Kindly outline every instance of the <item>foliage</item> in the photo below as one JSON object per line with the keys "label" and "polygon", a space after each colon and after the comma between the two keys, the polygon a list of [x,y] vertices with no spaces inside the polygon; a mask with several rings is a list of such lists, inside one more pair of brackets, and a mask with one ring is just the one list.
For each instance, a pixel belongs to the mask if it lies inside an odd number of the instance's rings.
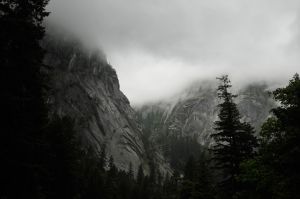
{"label": "foliage", "polygon": [[208,159],[207,154],[203,153],[202,153],[198,160],[196,162],[192,156],[189,159],[186,164],[184,176],[182,183],[180,195],[182,199],[190,198],[205,199],[209,199],[214,198],[213,189],[213,178],[211,174],[210,166],[208,163]]}
{"label": "foliage", "polygon": [[169,157],[170,164],[175,170],[182,171],[184,170],[184,167],[190,156],[197,157],[199,157],[202,152],[202,151],[206,149],[198,143],[196,137],[192,138],[187,136],[174,136],[170,135],[165,138],[165,141],[167,148],[166,152],[165,150],[165,155],[168,159]]}
{"label": "foliage", "polygon": [[44,8],[48,1],[46,0],[33,1],[25,0],[20,1],[16,0],[4,0],[0,2],[0,60],[1,70],[0,77],[2,110],[1,110],[2,120],[0,134],[0,160],[1,158],[0,181],[1,186],[0,195],[1,198],[37,198],[44,197],[47,182],[45,182],[49,173],[45,168],[44,163],[47,152],[47,143],[45,139],[45,128],[48,122],[47,114],[47,107],[44,98],[44,92],[47,88],[47,79],[41,71],[42,63],[44,52],[39,43],[44,35],[44,29],[42,25],[43,18],[48,15]]}
{"label": "foliage", "polygon": [[[255,198],[299,198],[300,174],[300,152],[299,148],[300,136],[300,81],[299,76],[297,73],[285,88],[276,89],[273,93],[275,100],[280,101],[280,106],[276,108],[272,109],[273,116],[266,121],[262,126],[259,153],[256,158],[243,164],[243,171],[239,180],[245,185],[241,195],[249,195],[251,193],[255,194]],[[246,186],[250,184],[252,186]]]}
{"label": "foliage", "polygon": [[256,139],[254,136],[254,131],[250,124],[240,121],[241,117],[236,105],[233,100],[236,96],[229,92],[230,85],[230,81],[227,76],[222,76],[224,77],[218,78],[221,82],[218,88],[218,96],[222,101],[218,106],[220,109],[219,115],[218,113],[219,120],[215,122],[215,128],[216,132],[211,135],[215,141],[215,145],[211,149],[214,155],[214,159],[216,163],[216,168],[221,169],[223,173],[223,179],[220,184],[220,187],[223,193],[223,197],[227,198],[231,198],[235,192],[239,188],[235,178],[239,175],[240,169],[239,167],[241,162],[248,159],[253,156],[256,143]]}
{"label": "foliage", "polygon": [[[251,125],[241,121],[241,117],[234,100],[236,96],[229,92],[231,86],[227,75],[218,79],[222,82],[218,88],[218,95],[222,102],[218,105],[220,109],[219,120],[215,122],[215,133],[211,136],[215,139],[215,144],[212,149],[215,165],[212,169],[209,155],[204,147],[200,146],[195,138],[165,135],[159,137],[160,143],[164,143],[163,150],[166,156],[170,161],[174,171],[172,175],[162,176],[153,158],[156,149],[151,142],[152,137],[164,129],[161,122],[162,113],[153,113],[148,115],[143,126],[143,139],[148,155],[149,174],[145,175],[142,164],[135,175],[132,163],[128,165],[128,171],[119,170],[115,165],[112,155],[108,160],[104,144],[99,152],[83,145],[80,141],[74,128],[74,122],[72,118],[55,115],[49,116],[49,110],[46,93],[50,89],[47,74],[43,63],[44,51],[39,44],[44,35],[43,19],[49,14],[44,10],[49,0],[1,0],[0,5],[0,50],[2,107],[1,111],[3,124],[0,133],[0,157],[1,161],[0,178],[0,198],[26,198],[39,199],[62,198],[66,199],[71,198],[81,199],[85,198],[142,199],[187,199],[234,198],[288,198],[299,198],[300,176],[300,122],[300,81],[298,73],[294,76],[286,87],[277,89],[273,93],[274,99],[281,103],[279,107],[272,109],[272,116],[262,126],[257,153],[253,150],[257,147],[257,140],[253,135],[254,131]],[[220,187],[216,187],[214,174],[221,170],[223,174]]]}

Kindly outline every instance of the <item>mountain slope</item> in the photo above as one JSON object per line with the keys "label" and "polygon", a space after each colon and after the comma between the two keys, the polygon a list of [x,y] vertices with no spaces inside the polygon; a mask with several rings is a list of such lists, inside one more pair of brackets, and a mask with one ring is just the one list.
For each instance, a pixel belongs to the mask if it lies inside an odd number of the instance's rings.
{"label": "mountain slope", "polygon": [[[213,131],[214,123],[217,119],[218,110],[217,106],[219,102],[216,91],[216,85],[213,83],[196,84],[187,89],[179,95],[172,99],[167,100],[152,104],[148,104],[141,107],[136,108],[139,120],[143,127],[143,131],[146,132],[149,139],[155,147],[166,155],[166,158],[173,162],[180,161],[179,159],[172,160],[172,157],[168,157],[169,151],[175,148],[173,146],[169,146],[175,143],[177,146],[180,139],[170,143],[170,139],[178,138],[182,139],[189,138],[193,140],[186,142],[190,145],[194,145],[193,138],[202,146],[209,147],[214,141],[209,137]],[[260,84],[252,84],[237,92],[239,95],[236,100],[239,109],[242,116],[242,120],[250,122],[255,127],[256,131],[259,131],[261,125],[270,114],[269,111],[276,103],[272,100],[267,91],[267,86]],[[182,155],[182,157],[191,155],[190,150],[186,150],[188,154]],[[185,149],[189,146],[180,146]],[[179,146],[185,144],[179,142]]]}
{"label": "mountain slope", "polygon": [[75,121],[77,131],[79,135],[86,144],[94,149],[94,151],[99,152],[101,147],[106,146],[107,155],[113,157],[116,165],[119,169],[127,170],[131,162],[135,172],[140,164],[147,166],[144,145],[141,139],[141,130],[135,119],[135,114],[126,97],[119,89],[119,83],[116,72],[107,62],[102,54],[98,51],[90,51],[84,48],[80,43],[73,40],[62,37],[48,36],[43,43],[43,45],[47,52],[44,63],[54,68],[51,72],[51,77],[52,98],[49,99],[54,111],[60,115],[67,115],[72,117]]}

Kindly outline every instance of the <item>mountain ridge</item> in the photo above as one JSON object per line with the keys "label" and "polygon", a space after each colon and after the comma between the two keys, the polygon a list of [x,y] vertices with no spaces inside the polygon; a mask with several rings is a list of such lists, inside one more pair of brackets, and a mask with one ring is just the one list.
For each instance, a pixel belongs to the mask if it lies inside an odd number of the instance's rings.
{"label": "mountain ridge", "polygon": [[[202,85],[199,83],[193,85],[178,96],[171,99],[149,104],[139,107],[135,107],[139,121],[142,125],[144,134],[147,131],[147,136],[152,143],[153,147],[154,148],[164,154],[166,159],[173,162],[182,161],[178,159],[172,160],[172,158],[168,156],[170,150],[174,150],[173,144],[178,145],[179,140],[175,140],[174,143],[169,143],[171,139],[192,139],[186,144],[195,144],[193,140],[197,141],[200,147],[209,148],[214,142],[210,136],[214,131],[214,123],[218,118],[218,105],[220,101],[218,98],[216,90],[217,84],[210,84],[206,82]],[[238,96],[235,100],[242,117],[240,120],[250,122],[258,133],[262,124],[271,114],[269,111],[276,106],[274,101],[269,94],[267,84],[252,84],[238,91]],[[187,154],[183,154],[183,156],[187,156],[191,155],[189,151]],[[184,148],[189,146],[180,146]]]}
{"label": "mountain ridge", "polygon": [[64,116],[69,116],[75,120],[75,128],[83,142],[87,145],[93,148],[96,153],[99,153],[102,147],[106,147],[107,157],[112,156],[117,167],[123,170],[128,170],[131,163],[135,172],[140,164],[147,168],[147,162],[143,143],[141,139],[141,130],[135,119],[135,114],[127,98],[120,90],[119,81],[115,70],[109,65],[101,52],[97,51],[87,51],[78,41],[57,36],[48,35],[42,43],[47,52],[44,63],[52,68],[51,72],[51,94],[49,100],[53,111],[59,115]]}

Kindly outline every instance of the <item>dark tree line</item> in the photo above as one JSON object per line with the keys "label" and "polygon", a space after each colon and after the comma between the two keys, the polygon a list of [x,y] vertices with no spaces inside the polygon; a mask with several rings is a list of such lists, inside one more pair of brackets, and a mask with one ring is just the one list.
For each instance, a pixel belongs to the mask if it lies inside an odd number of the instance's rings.
{"label": "dark tree line", "polygon": [[206,148],[198,143],[196,137],[180,136],[173,135],[169,135],[167,136],[162,136],[161,139],[164,139],[160,142],[164,143],[163,148],[165,157],[168,158],[169,163],[170,161],[170,166],[174,169],[180,172],[184,172],[185,165],[188,160],[190,156],[196,157],[200,157],[201,153],[206,150]]}
{"label": "dark tree line", "polygon": [[283,199],[289,199],[300,198],[300,152],[299,148],[300,138],[300,79],[297,73],[290,81],[286,87],[277,89],[272,93],[275,100],[279,102],[279,106],[271,110],[272,116],[263,124],[258,136],[254,137],[254,131],[250,124],[242,121],[234,100],[235,96],[228,90],[231,86],[228,77],[224,76],[219,79],[221,83],[217,90],[221,101],[219,105],[219,118],[215,123],[215,133],[211,135],[215,142],[204,157],[200,157],[197,161],[192,157],[188,159],[183,173],[180,174],[175,171],[172,177],[167,177],[164,192],[163,198],[178,198],[182,199],[207,198],[231,198],[262,199],[266,198]]}
{"label": "dark tree line", "polygon": [[260,146],[259,147],[258,154],[253,158],[241,164],[242,172],[238,179],[243,188],[238,194],[242,198],[300,198],[300,150],[299,146],[300,140],[300,81],[299,76],[297,73],[290,81],[286,87],[276,89],[273,93],[274,99],[280,103],[280,106],[271,110],[272,116],[263,124],[259,139]]}
{"label": "dark tree line", "polygon": [[74,122],[71,118],[54,115],[49,116],[50,108],[47,103],[48,95],[51,91],[48,72],[52,68],[43,64],[43,60],[45,52],[39,44],[46,33],[42,24],[44,18],[49,14],[44,10],[49,0],[1,0],[0,5],[0,28],[1,102],[1,108],[0,157],[1,161],[0,176],[0,198],[33,198],[43,199],[50,198],[131,198],[158,198],[162,189],[162,178],[154,164],[150,165],[150,174],[145,175],[141,166],[135,179],[131,165],[128,172],[118,170],[114,165],[112,157],[107,160],[104,146],[100,154],[82,145],[79,140],[74,129]]}
{"label": "dark tree line", "polygon": [[[281,104],[277,107],[271,110],[272,116],[263,125],[258,137],[253,137],[254,131],[250,124],[242,121],[234,100],[235,96],[229,90],[231,86],[227,76],[221,77],[218,92],[221,102],[219,106],[219,119],[215,123],[215,132],[212,136],[215,142],[209,150],[200,147],[194,139],[184,139],[176,137],[166,138],[168,140],[165,152],[170,158],[174,171],[163,176],[154,161],[149,161],[149,171],[146,176],[141,164],[135,175],[131,163],[127,171],[117,170],[112,157],[107,158],[104,145],[99,153],[82,145],[74,129],[74,122],[71,118],[54,115],[49,117],[50,108],[47,102],[47,94],[51,89],[49,85],[49,78],[46,71],[52,69],[43,64],[44,51],[40,46],[40,42],[44,35],[43,19],[49,14],[44,9],[49,0],[1,0],[0,5],[0,27],[1,105],[0,158],[1,162],[0,175],[0,198],[12,199],[19,198],[45,199],[50,198],[78,199],[82,198],[143,199],[169,198],[176,199],[247,198],[264,198],[287,199],[300,198],[300,144],[300,79],[298,73],[294,76],[286,87],[277,89],[273,93],[274,98]],[[186,154],[192,155],[187,159]]]}
{"label": "dark tree line", "polygon": [[47,111],[47,107],[44,98],[44,94],[46,90],[46,77],[41,71],[44,52],[38,43],[44,37],[44,28],[42,25],[43,18],[49,14],[44,10],[47,0],[33,1],[4,0],[0,2],[0,38],[1,92],[1,127],[0,150],[1,168],[0,172],[1,188],[1,198],[37,198],[42,196],[42,189],[46,186],[45,177],[47,173],[42,165],[46,164],[47,158],[44,156],[48,147],[45,141],[46,134],[45,129],[48,124]]}

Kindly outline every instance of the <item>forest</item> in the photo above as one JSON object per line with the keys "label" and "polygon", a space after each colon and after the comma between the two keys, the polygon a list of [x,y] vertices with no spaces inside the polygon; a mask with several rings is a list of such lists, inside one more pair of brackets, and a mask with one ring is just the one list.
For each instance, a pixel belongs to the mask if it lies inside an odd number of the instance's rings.
{"label": "forest", "polygon": [[113,156],[107,156],[105,144],[98,153],[83,144],[75,132],[73,119],[66,116],[62,117],[56,114],[50,116],[51,108],[47,100],[52,88],[49,83],[49,71],[53,70],[42,62],[46,51],[40,44],[45,35],[44,19],[50,14],[44,9],[49,0],[1,0],[0,5],[0,30],[1,100],[1,107],[0,157],[1,161],[0,178],[0,199],[22,198],[41,199],[59,198],[70,199],[92,198],[123,199],[224,199],[234,198],[257,199],[269,198],[280,199],[295,199],[300,197],[300,78],[297,73],[292,77],[285,87],[275,89],[270,94],[279,105],[270,111],[270,116],[261,127],[260,131],[256,132],[250,123],[241,120],[242,116],[238,110],[235,100],[237,96],[231,92],[230,78],[226,75],[216,78],[219,83],[217,90],[219,101],[218,108],[218,119],[214,124],[214,132],[211,136],[215,143],[210,147],[203,147],[193,139],[177,137],[165,137],[168,147],[166,156],[170,158],[173,172],[165,174],[161,173],[154,161],[149,163],[150,172],[146,173],[141,165],[136,173],[132,170],[132,165],[128,165],[129,169],[125,171],[115,167]]}

